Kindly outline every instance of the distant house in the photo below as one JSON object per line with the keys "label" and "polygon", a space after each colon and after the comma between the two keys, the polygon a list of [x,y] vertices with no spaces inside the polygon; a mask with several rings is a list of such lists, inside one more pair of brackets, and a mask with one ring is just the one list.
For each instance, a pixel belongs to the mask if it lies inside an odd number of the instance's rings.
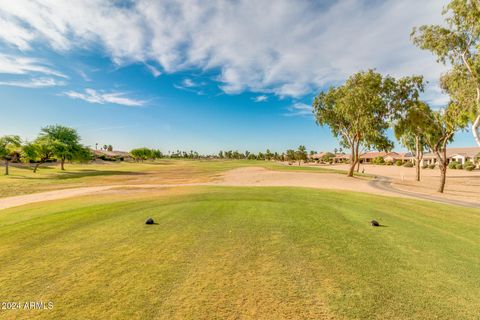
{"label": "distant house", "polygon": [[479,159],[480,152],[480,148],[478,147],[472,147],[468,148],[453,148],[447,149],[447,156],[451,162],[453,160],[459,163],[464,164],[469,161],[475,163],[477,163]]}
{"label": "distant house", "polygon": [[324,156],[329,153],[327,152],[319,152],[321,153],[311,154],[313,155],[308,155],[308,158],[311,160],[321,160],[323,156]]}
{"label": "distant house", "polygon": [[341,154],[336,154],[334,158],[333,157],[333,162],[336,163],[342,163],[350,160],[351,156],[350,154],[340,153]]}
{"label": "distant house", "polygon": [[[465,147],[463,148],[448,148],[446,153],[447,157],[447,162],[455,161],[459,163],[464,164],[469,161],[470,161],[476,164],[479,162],[480,147]],[[432,153],[426,153],[422,161],[421,165],[429,165],[439,163],[436,154]]]}
{"label": "distant house", "polygon": [[133,160],[129,152],[123,151],[117,151],[99,150],[95,150],[91,149],[92,153],[94,154],[95,158],[104,160],[109,161],[126,161]]}
{"label": "distant house", "polygon": [[389,152],[383,158],[385,162],[390,162],[394,163],[398,161],[405,162],[409,160],[409,156],[412,154],[405,153]]}
{"label": "distant house", "polygon": [[387,152],[369,152],[359,155],[360,163],[373,163],[374,159],[378,157],[383,157],[387,156]]}

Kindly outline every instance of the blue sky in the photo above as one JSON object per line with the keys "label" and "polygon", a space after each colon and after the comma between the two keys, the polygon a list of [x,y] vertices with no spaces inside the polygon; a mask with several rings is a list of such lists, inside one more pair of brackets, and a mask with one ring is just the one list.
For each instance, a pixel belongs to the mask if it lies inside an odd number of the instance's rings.
{"label": "blue sky", "polygon": [[[303,144],[309,149],[326,150],[339,146],[328,129],[317,127],[309,109],[314,96],[329,86],[340,84],[352,73],[369,68],[396,76],[423,74],[429,82],[424,98],[437,108],[447,101],[438,89],[437,79],[445,67],[437,64],[433,56],[414,47],[409,40],[410,29],[416,25],[441,22],[442,1],[434,0],[377,1],[347,0],[317,2],[277,0],[274,7],[270,1],[130,1],[78,1],[73,4],[54,1],[19,1],[3,2],[0,10],[0,134],[18,134],[27,139],[33,139],[42,126],[58,123],[77,128],[86,145],[111,144],[117,149],[127,150],[139,146],[155,147],[164,151],[180,149],[212,153],[222,149],[261,151],[268,149],[280,151]],[[470,133],[460,133],[454,143],[458,146],[474,146]]]}

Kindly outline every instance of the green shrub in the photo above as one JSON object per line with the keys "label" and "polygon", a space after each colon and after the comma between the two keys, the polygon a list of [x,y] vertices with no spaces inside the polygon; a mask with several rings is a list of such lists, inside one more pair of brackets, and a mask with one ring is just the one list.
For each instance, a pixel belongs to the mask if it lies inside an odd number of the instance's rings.
{"label": "green shrub", "polygon": [[448,164],[448,168],[451,169],[457,169],[457,163],[456,161],[452,161]]}
{"label": "green shrub", "polygon": [[459,163],[457,164],[456,165],[456,169],[461,170],[463,169],[463,165]]}
{"label": "green shrub", "polygon": [[429,165],[428,166],[429,169],[433,169],[437,166],[435,164],[431,164]]}
{"label": "green shrub", "polygon": [[385,164],[385,162],[384,158],[379,156],[380,157],[376,157],[373,162],[374,164],[381,165]]}
{"label": "green shrub", "polygon": [[402,165],[405,167],[409,168],[414,167],[413,163],[409,161],[404,164]]}
{"label": "green shrub", "polygon": [[395,163],[396,166],[402,166],[402,164],[403,164],[401,160],[397,160]]}
{"label": "green shrub", "polygon": [[475,169],[475,165],[471,164],[473,165],[467,165],[463,168],[468,171],[473,171]]}
{"label": "green shrub", "polygon": [[423,166],[422,164],[422,169],[426,169],[430,166],[426,164],[425,164]]}
{"label": "green shrub", "polygon": [[392,166],[394,164],[393,161],[387,161],[385,164],[388,166]]}

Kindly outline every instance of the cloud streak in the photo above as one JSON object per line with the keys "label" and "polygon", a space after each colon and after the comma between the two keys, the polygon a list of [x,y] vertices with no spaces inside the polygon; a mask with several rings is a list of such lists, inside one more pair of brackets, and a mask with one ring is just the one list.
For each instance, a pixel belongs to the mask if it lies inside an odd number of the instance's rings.
{"label": "cloud streak", "polygon": [[257,96],[252,99],[253,101],[258,103],[261,102],[266,102],[268,100],[268,96],[264,95],[259,95],[261,96]]}
{"label": "cloud streak", "polygon": [[12,55],[0,54],[0,73],[7,74],[19,75],[32,74],[41,74],[59,77],[64,78],[68,78],[66,75],[49,67],[47,63],[40,59],[35,58],[18,56]]}
{"label": "cloud streak", "polygon": [[18,80],[6,81],[0,81],[0,85],[3,86],[10,86],[28,88],[42,88],[60,86],[64,86],[66,82],[62,81],[59,81],[53,78],[36,78],[27,80],[22,80],[16,81]]}
{"label": "cloud streak", "polygon": [[312,116],[312,106],[304,103],[298,102],[296,102],[287,108],[288,112],[283,115],[288,116],[290,117],[293,116]]}
{"label": "cloud streak", "polygon": [[69,91],[63,93],[62,95],[66,96],[73,99],[78,99],[86,101],[90,103],[97,104],[114,104],[127,106],[132,107],[144,106],[147,102],[144,100],[139,100],[126,97],[126,93],[122,92],[108,92],[98,91],[90,88],[86,88],[85,92]]}

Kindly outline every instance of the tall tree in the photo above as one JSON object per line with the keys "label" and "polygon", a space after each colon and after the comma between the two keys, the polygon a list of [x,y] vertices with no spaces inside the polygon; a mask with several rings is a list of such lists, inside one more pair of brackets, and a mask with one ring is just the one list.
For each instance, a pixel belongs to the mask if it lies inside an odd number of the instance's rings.
{"label": "tall tree", "polygon": [[21,146],[21,140],[19,136],[16,136],[9,135],[1,137],[0,138],[0,159],[2,159],[5,163],[5,175],[9,175],[9,163],[17,153],[19,150]]}
{"label": "tall tree", "polygon": [[294,162],[296,158],[295,153],[295,151],[291,149],[288,149],[285,154],[285,159],[290,162]]}
{"label": "tall tree", "polygon": [[426,132],[430,126],[432,121],[432,112],[429,106],[423,102],[418,102],[410,107],[405,114],[396,121],[394,128],[394,132],[397,140],[413,154],[415,159],[416,175],[416,180],[420,182],[420,164],[423,159],[424,153],[427,147],[426,138]]}
{"label": "tall tree", "polygon": [[447,75],[448,80],[447,91],[458,106],[468,113],[472,126],[472,132],[476,142],[480,147],[480,49],[480,0],[452,0],[444,9],[442,13],[445,17],[446,25],[426,25],[413,29],[411,36],[414,44],[422,49],[431,51],[437,56],[437,60],[444,64],[449,63],[452,67],[452,71]]}
{"label": "tall tree", "polygon": [[75,129],[59,125],[51,125],[41,129],[40,138],[44,138],[44,140],[49,142],[52,146],[53,154],[60,162],[61,166],[61,170],[65,170],[65,160],[79,160],[84,157],[85,147],[80,144],[80,137]]}
{"label": "tall tree", "polygon": [[299,167],[300,165],[302,160],[305,161],[307,160],[307,153],[306,148],[304,145],[300,145],[296,151],[295,152],[295,158],[298,162]]}
{"label": "tall tree", "polygon": [[[360,147],[367,149],[374,148],[381,150],[387,150],[393,148],[393,143],[387,138],[387,130],[389,126],[389,122],[404,106],[400,103],[411,90],[398,90],[395,79],[388,77],[384,77],[373,70],[364,72],[360,72],[353,75],[341,86],[321,93],[314,99],[313,108],[317,123],[321,125],[328,125],[334,136],[339,137],[341,145],[351,149],[350,169],[347,176],[352,177],[356,166],[359,162]],[[420,86],[418,79],[405,78],[405,85],[412,86]]]}
{"label": "tall tree", "polygon": [[448,160],[446,152],[448,143],[450,143],[453,139],[455,132],[463,128],[467,125],[469,120],[468,113],[463,109],[454,103],[450,103],[445,109],[431,112],[431,120],[426,128],[425,135],[425,141],[430,149],[436,156],[438,160],[438,163],[441,174],[440,184],[437,192],[443,193],[444,191],[446,180],[446,174],[448,166]]}

